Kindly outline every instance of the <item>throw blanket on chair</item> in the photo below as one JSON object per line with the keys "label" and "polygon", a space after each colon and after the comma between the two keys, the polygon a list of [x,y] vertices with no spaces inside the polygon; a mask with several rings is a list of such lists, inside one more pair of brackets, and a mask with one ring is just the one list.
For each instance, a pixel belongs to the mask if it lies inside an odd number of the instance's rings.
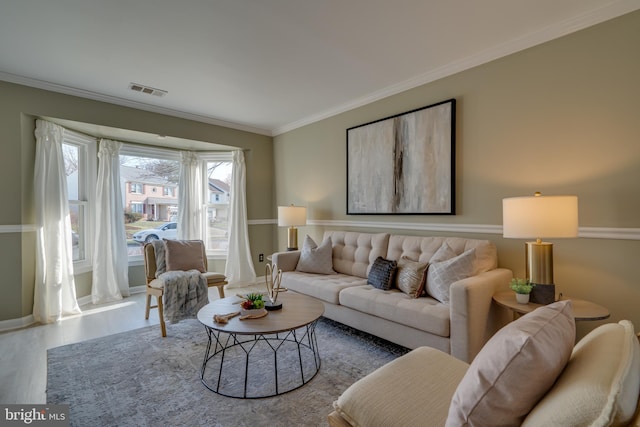
{"label": "throw blanket on chair", "polygon": [[186,318],[195,318],[198,311],[208,303],[208,290],[206,277],[197,270],[190,270],[188,271],[168,271],[160,274],[159,278],[163,280],[164,284],[164,314],[165,320],[171,323],[175,323]]}

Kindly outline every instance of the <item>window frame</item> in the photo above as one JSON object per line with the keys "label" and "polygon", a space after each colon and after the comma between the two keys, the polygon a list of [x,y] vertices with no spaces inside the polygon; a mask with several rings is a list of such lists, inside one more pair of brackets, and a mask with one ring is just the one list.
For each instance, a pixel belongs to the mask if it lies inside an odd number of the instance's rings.
{"label": "window frame", "polygon": [[95,229],[93,224],[95,213],[95,190],[97,182],[97,139],[65,128],[63,135],[63,144],[72,146],[77,148],[78,152],[78,200],[68,200],[69,206],[74,205],[78,206],[83,212],[82,224],[81,229],[78,234],[84,249],[84,259],[73,260],[74,275],[92,271],[93,267],[93,241],[92,237]]}
{"label": "window frame", "polygon": [[[202,233],[204,237],[206,252],[208,257],[214,259],[226,259],[228,255],[228,250],[223,251],[219,250],[210,249],[207,244],[208,238],[207,232],[208,224],[208,208],[212,205],[209,201],[207,167],[207,163],[213,161],[219,161],[232,163],[233,159],[232,152],[206,152],[197,154],[201,162],[201,168],[203,187],[202,201],[204,201],[202,209],[202,218],[201,222],[202,226]],[[234,191],[232,187],[230,191]]]}
{"label": "window frame", "polygon": [[[169,149],[153,146],[145,146],[122,142],[119,154],[121,156],[130,156],[143,157],[164,160],[181,161],[181,156],[179,151],[174,149]],[[144,257],[142,253],[141,255],[128,256],[128,265],[131,266],[142,265],[144,262]]]}

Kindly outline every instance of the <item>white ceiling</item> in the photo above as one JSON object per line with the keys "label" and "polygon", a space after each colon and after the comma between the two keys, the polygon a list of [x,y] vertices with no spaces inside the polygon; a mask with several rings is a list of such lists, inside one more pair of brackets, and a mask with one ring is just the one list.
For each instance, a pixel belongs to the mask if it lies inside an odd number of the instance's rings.
{"label": "white ceiling", "polygon": [[[552,39],[640,8],[640,0],[180,0],[0,0],[0,80],[8,81],[271,135],[275,135]],[[133,82],[168,91],[163,98],[131,91],[129,83]]]}

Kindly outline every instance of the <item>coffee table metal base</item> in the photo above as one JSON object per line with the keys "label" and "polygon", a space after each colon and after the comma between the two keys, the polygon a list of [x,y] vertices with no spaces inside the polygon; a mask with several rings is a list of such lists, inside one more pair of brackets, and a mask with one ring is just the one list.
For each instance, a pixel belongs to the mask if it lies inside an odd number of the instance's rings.
{"label": "coffee table metal base", "polygon": [[[201,378],[203,385],[213,392],[227,397],[251,399],[277,396],[298,389],[313,379],[318,372],[321,364],[315,332],[317,320],[300,328],[274,334],[261,334],[249,335],[218,331],[204,325],[209,338],[201,370]],[[210,369],[213,373],[212,377],[207,377],[207,368],[209,364],[218,365]],[[286,383],[280,385],[279,378],[286,377]],[[291,371],[299,369],[299,375]],[[283,359],[288,356],[287,364]],[[272,357],[272,361],[265,360]]]}

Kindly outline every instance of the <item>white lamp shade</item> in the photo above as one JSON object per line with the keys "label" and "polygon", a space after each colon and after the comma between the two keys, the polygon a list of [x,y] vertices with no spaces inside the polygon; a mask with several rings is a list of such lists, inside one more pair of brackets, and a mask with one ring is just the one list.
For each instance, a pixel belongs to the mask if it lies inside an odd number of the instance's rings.
{"label": "white lamp shade", "polygon": [[503,236],[507,238],[563,238],[578,237],[578,201],[577,196],[531,196],[529,197],[516,197],[503,199]]}
{"label": "white lamp shade", "polygon": [[306,207],[295,206],[291,205],[292,206],[278,206],[278,226],[301,226],[306,224]]}

